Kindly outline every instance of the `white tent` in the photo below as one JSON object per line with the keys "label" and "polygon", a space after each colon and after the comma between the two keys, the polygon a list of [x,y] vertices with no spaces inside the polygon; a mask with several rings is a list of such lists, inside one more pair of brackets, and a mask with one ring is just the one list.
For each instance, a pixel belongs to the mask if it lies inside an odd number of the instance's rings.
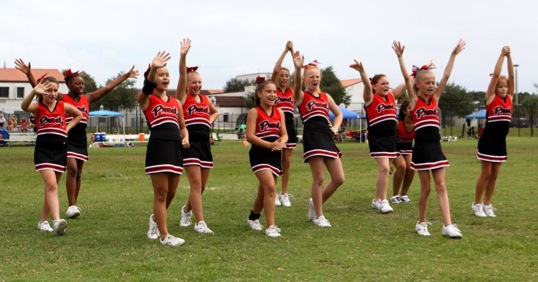
{"label": "white tent", "polygon": [[[95,117],[116,118],[120,118],[121,128],[122,126],[123,131],[123,135],[124,136],[120,137],[120,142],[125,144],[126,143],[125,132],[125,123],[123,118],[123,114],[119,112],[117,112],[106,110],[99,110],[97,111],[93,111],[89,113],[90,118],[91,117]],[[120,132],[119,128],[119,124],[118,126],[118,136]]]}

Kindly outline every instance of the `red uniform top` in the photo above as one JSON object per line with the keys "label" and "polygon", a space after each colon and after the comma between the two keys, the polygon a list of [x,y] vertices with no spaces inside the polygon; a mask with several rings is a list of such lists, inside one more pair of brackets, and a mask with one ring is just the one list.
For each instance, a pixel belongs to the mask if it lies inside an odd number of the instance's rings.
{"label": "red uniform top", "polygon": [[256,107],[257,113],[258,113],[257,117],[255,133],[256,136],[263,139],[275,137],[276,138],[280,138],[281,120],[280,110],[273,108],[271,115],[267,114],[261,107]]}
{"label": "red uniform top", "polygon": [[375,125],[386,121],[390,121],[395,123],[397,120],[397,109],[395,101],[393,94],[389,92],[385,97],[378,95],[373,95],[373,99],[371,104],[365,107],[367,117],[369,128]]}
{"label": "red uniform top", "polygon": [[405,128],[405,124],[403,120],[402,120],[398,122],[397,133],[397,142],[400,143],[411,143],[415,137],[415,131],[412,131],[410,134]]}
{"label": "red uniform top", "polygon": [[431,96],[428,104],[422,97],[418,97],[415,107],[411,112],[414,126],[416,134],[416,139],[440,139],[440,126],[439,109],[437,105],[437,102],[434,96]]}
{"label": "red uniform top", "polygon": [[[82,118],[77,126],[80,124],[84,124],[84,128],[85,127],[87,123],[87,119],[89,118],[89,103],[88,99],[86,95],[80,95],[79,98],[78,102],[74,100],[72,96],[70,95],[63,95],[63,101],[73,106],[79,110],[82,114]],[[73,118],[72,116],[68,115],[66,115],[66,123],[70,123]]]}
{"label": "red uniform top", "polygon": [[64,105],[64,102],[60,101],[57,101],[53,111],[49,111],[48,107],[39,101],[38,106],[37,113],[35,119],[35,125],[37,129],[37,135],[52,134],[59,135],[67,138],[66,121]]}
{"label": "red uniform top", "polygon": [[328,98],[327,94],[323,92],[319,93],[319,97],[314,97],[311,93],[304,91],[304,95],[302,103],[298,106],[302,121],[305,123],[309,120],[316,117],[323,119],[329,124],[329,105]]}
{"label": "red uniform top", "polygon": [[277,95],[278,97],[275,103],[275,107],[280,109],[285,113],[289,113],[293,115],[295,106],[295,101],[293,97],[293,93],[290,87],[286,88],[284,93],[282,92],[280,88],[277,87]]}
{"label": "red uniform top", "polygon": [[165,101],[159,97],[154,95],[149,95],[150,103],[146,110],[144,112],[150,129],[153,129],[158,126],[168,123],[175,125],[179,130],[179,121],[178,114],[181,106],[178,100],[172,97],[168,96],[168,101]]}
{"label": "red uniform top", "polygon": [[496,95],[493,100],[486,108],[487,118],[487,123],[502,121],[511,122],[511,116],[513,107],[511,98],[507,95],[505,99],[504,99]]}
{"label": "red uniform top", "polygon": [[210,114],[209,99],[204,95],[198,95],[200,98],[200,102],[196,101],[194,96],[187,94],[184,104],[182,105],[185,122],[186,126],[188,127],[192,125],[200,125],[207,126],[210,130],[211,126],[210,119]]}

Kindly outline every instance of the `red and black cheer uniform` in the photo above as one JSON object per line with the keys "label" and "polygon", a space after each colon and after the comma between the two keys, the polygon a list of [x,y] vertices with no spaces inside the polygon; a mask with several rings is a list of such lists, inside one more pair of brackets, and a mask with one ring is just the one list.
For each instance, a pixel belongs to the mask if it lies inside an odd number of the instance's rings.
{"label": "red and black cheer uniform", "polygon": [[174,98],[167,95],[167,102],[159,97],[152,94],[153,95],[149,95],[150,103],[148,107],[144,112],[151,133],[147,148],[145,164],[145,174],[166,173],[182,174],[183,168],[182,157],[180,148],[181,146],[181,140],[178,115],[181,108],[179,101]]}
{"label": "red and black cheer uniform", "polygon": [[319,93],[319,98],[306,91],[303,91],[304,95],[302,103],[298,106],[302,121],[304,126],[303,131],[303,148],[304,150],[303,159],[306,163],[309,157],[319,156],[333,158],[337,158],[341,157],[340,151],[339,151],[334,142],[334,135],[329,124],[329,105],[327,93]]}
{"label": "red and black cheer uniform", "polygon": [[411,112],[415,131],[415,145],[413,149],[411,168],[415,170],[431,170],[449,166],[449,163],[442,151],[440,141],[441,137],[440,132],[440,126],[439,109],[435,97],[431,96],[428,103],[419,95],[415,107]]}
{"label": "red and black cheer uniform", "polygon": [[[196,165],[202,168],[213,168],[213,160],[211,152],[210,137],[210,129],[211,131],[209,99],[204,95],[197,95],[195,96],[187,94],[182,108],[186,126],[189,133],[189,139],[190,147],[187,149],[181,148],[181,152],[183,157],[183,166]],[[200,98],[200,102],[196,102],[196,98]]]}
{"label": "red and black cheer uniform", "polygon": [[288,140],[286,144],[286,149],[293,149],[296,147],[298,139],[297,138],[297,134],[294,121],[294,116],[295,102],[292,91],[290,87],[286,88],[283,93],[280,88],[277,87],[277,95],[278,97],[275,103],[275,107],[281,109],[285,116],[286,128],[288,136]]}
{"label": "red and black cheer uniform", "polygon": [[47,106],[40,102],[38,104],[37,112],[35,118],[35,125],[37,129],[37,136],[34,154],[35,171],[46,170],[52,170],[56,172],[62,173],[66,171],[67,154],[66,143],[67,139],[66,122],[66,118],[64,106],[64,102],[58,100],[53,110],[50,112]]}
{"label": "red and black cheer uniform", "polygon": [[[84,161],[88,161],[87,139],[86,130],[87,125],[87,121],[89,117],[89,103],[88,99],[86,95],[80,95],[77,100],[70,94],[66,94],[68,95],[63,95],[63,101],[75,107],[82,113],[82,117],[80,122],[68,132],[67,149],[67,158],[73,158]],[[67,123],[71,122],[72,116],[66,114],[66,119]]]}
{"label": "red and black cheer uniform", "polygon": [[504,99],[496,95],[493,100],[486,108],[486,125],[478,143],[478,148],[477,157],[479,160],[491,162],[504,162],[507,160],[506,137],[509,131],[509,127],[511,122],[512,110],[513,107],[511,98],[507,95]]}
{"label": "red and black cheer uniform", "polygon": [[407,131],[405,127],[405,123],[403,119],[400,119],[398,123],[396,139],[396,146],[399,154],[402,155],[411,155],[413,151],[413,140],[415,137],[415,133],[414,131],[410,132]]}
{"label": "red and black cheer uniform", "polygon": [[[273,151],[270,149],[260,147],[253,144],[249,152],[249,157],[252,170],[255,173],[264,170],[269,170],[276,176],[280,176],[282,173],[281,158],[281,151]],[[258,137],[268,142],[273,142],[280,138],[281,126],[281,112],[277,109],[273,107],[272,112],[269,116],[262,108],[256,106],[257,116],[255,134]]]}
{"label": "red and black cheer uniform", "polygon": [[364,107],[366,114],[368,126],[368,143],[370,151],[370,157],[375,158],[396,158],[398,154],[396,148],[396,136],[397,114],[396,104],[392,93],[388,93],[385,97],[373,94],[373,99],[371,104]]}

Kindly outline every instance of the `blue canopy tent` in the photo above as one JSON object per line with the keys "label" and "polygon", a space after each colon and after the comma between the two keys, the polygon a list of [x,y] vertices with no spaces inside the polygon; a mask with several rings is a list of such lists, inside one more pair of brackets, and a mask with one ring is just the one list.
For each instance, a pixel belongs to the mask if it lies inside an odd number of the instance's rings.
{"label": "blue canopy tent", "polygon": [[469,120],[478,119],[476,120],[486,119],[486,110],[484,109],[478,111],[468,115],[464,118],[467,120]]}
{"label": "blue canopy tent", "polygon": [[[338,106],[343,116],[343,119],[361,119],[361,116],[357,113],[345,108],[342,106]],[[332,111],[329,111],[330,117],[330,119],[334,119],[335,117],[335,116]],[[359,132],[362,132],[362,123],[363,122],[359,123]]]}
{"label": "blue canopy tent", "polygon": [[[90,118],[93,117],[115,118],[121,118],[120,121],[121,124],[123,129],[123,138],[121,138],[121,142],[125,144],[125,123],[123,119],[123,114],[119,112],[117,112],[106,110],[100,110],[96,111],[93,111],[89,113]],[[120,131],[119,128],[119,123],[118,125],[118,135]],[[98,128],[99,122],[97,125],[97,131],[99,130]]]}

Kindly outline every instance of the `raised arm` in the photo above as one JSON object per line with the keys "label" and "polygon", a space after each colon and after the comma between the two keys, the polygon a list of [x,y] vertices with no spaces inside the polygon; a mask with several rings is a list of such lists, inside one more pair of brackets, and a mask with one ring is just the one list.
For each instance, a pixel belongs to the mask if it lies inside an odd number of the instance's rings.
{"label": "raised arm", "polygon": [[115,79],[111,81],[103,87],[93,92],[87,93],[86,95],[88,99],[89,103],[96,101],[100,99],[106,94],[113,90],[113,89],[119,85],[124,81],[129,78],[135,78],[139,75],[139,71],[137,69],[136,70],[134,64],[131,69],[127,72],[122,74]]}
{"label": "raised arm", "polygon": [[182,105],[185,101],[186,96],[187,76],[186,57],[191,46],[191,40],[187,38],[182,40],[180,50],[179,73],[180,74],[179,78],[176,92],[176,96]]}
{"label": "raised arm", "polygon": [[460,39],[458,43],[451,53],[449,60],[445,69],[442,77],[437,88],[434,93],[434,96],[438,101],[447,83],[449,78],[452,71],[456,56],[463,50],[465,49],[466,43],[466,42],[461,39]]}
{"label": "raised arm", "polygon": [[405,87],[409,96],[411,108],[414,108],[415,102],[416,104],[417,95],[414,90],[413,87],[413,81],[405,65],[403,55],[405,47],[406,46],[402,45],[399,41],[394,41],[392,47],[395,52],[397,56],[401,71],[404,79]]}
{"label": "raised arm", "polygon": [[304,96],[304,94],[302,90],[302,78],[301,73],[302,67],[304,63],[304,56],[301,55],[299,51],[296,51],[293,55],[294,66],[295,68],[294,79],[293,94],[295,102],[297,105],[301,104]]}
{"label": "raised arm", "polygon": [[507,53],[507,46],[504,46],[502,49],[500,54],[496,62],[493,73],[491,75],[490,83],[489,83],[485,96],[486,104],[490,104],[492,100],[495,95],[496,86],[499,78],[500,78],[502,67],[504,60],[505,57]]}
{"label": "raised arm", "polygon": [[28,65],[25,64],[23,60],[19,58],[15,60],[15,65],[17,69],[24,73],[27,77],[32,87],[34,87],[38,84],[36,80],[31,72],[31,64],[29,61]]}
{"label": "raised arm", "polygon": [[21,109],[26,112],[33,113],[34,115],[37,110],[38,104],[36,103],[32,103],[32,102],[36,95],[44,95],[52,85],[53,83],[49,81],[45,81],[45,82],[37,84],[27,96],[25,96],[21,104]]}
{"label": "raised arm", "polygon": [[293,43],[292,41],[288,41],[286,44],[284,51],[282,53],[276,63],[274,67],[273,72],[271,76],[271,81],[276,84],[278,85],[278,74],[281,68],[282,63],[288,51],[290,52],[293,57]]}
{"label": "raised arm", "polygon": [[508,93],[507,93],[510,97],[512,99],[514,95],[515,91],[514,92],[515,85],[514,72],[514,68],[512,59],[511,55],[511,51],[509,46],[505,46],[508,48],[508,51],[506,55],[507,59],[508,77]]}
{"label": "raised arm", "polygon": [[372,86],[369,78],[363,67],[362,62],[360,62],[356,60],[354,60],[355,63],[350,65],[350,68],[357,70],[359,72],[364,86],[363,95],[364,102],[366,106],[370,105],[373,99],[373,97]]}
{"label": "raised arm", "polygon": [[155,80],[155,74],[157,69],[165,66],[167,61],[171,58],[169,53],[164,52],[158,52],[158,54],[153,58],[147,78],[145,78],[144,85],[142,89],[137,96],[137,102],[139,103],[141,110],[145,110],[149,105],[149,95],[153,93],[153,91],[156,87]]}

